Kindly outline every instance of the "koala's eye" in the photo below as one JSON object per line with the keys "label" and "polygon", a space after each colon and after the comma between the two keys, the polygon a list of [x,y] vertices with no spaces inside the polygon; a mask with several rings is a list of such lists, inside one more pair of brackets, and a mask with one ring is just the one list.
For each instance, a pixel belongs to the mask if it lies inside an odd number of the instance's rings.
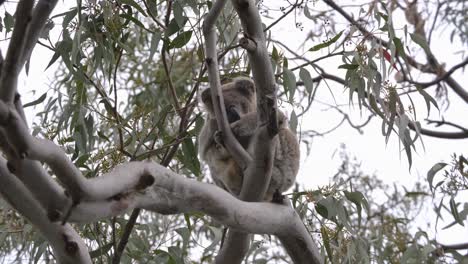
{"label": "koala's eye", "polygon": [[229,124],[230,123],[232,123],[240,119],[240,116],[236,108],[236,106],[232,105],[231,105],[230,106],[226,108],[226,112]]}

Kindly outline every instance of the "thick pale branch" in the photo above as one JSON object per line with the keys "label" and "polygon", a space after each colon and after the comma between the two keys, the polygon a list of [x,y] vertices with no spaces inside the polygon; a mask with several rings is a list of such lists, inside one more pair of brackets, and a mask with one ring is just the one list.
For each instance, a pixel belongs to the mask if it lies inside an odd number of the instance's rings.
{"label": "thick pale branch", "polygon": [[25,40],[24,50],[23,51],[21,60],[19,63],[19,67],[22,68],[26,60],[30,58],[32,52],[39,38],[50,15],[57,3],[57,0],[40,0],[36,5],[33,12],[30,25],[27,29],[26,35],[24,36]]}
{"label": "thick pale branch", "polygon": [[[249,163],[244,172],[242,187],[239,199],[251,201],[259,201],[263,198],[270,182],[271,174],[273,163],[274,138],[278,132],[277,113],[276,90],[276,85],[272,68],[267,48],[262,24],[259,13],[254,1],[246,0],[232,0],[232,3],[240,19],[244,33],[244,38],[242,38],[240,43],[247,51],[252,70],[257,96],[257,111],[258,127],[253,139],[254,152],[253,155],[253,162]],[[229,230],[227,237],[216,259],[216,263],[240,263],[244,257],[248,247],[249,239],[247,233],[238,233],[234,230]]]}
{"label": "thick pale branch", "polygon": [[123,172],[129,177],[137,179],[144,177],[148,179],[146,187],[140,190],[109,199],[92,202],[83,202],[76,206],[70,217],[70,221],[91,222],[101,218],[106,218],[120,214],[135,207],[142,208],[164,214],[174,214],[196,212],[202,212],[235,229],[251,233],[281,235],[285,236],[302,234],[308,238],[300,238],[308,241],[310,237],[296,212],[289,206],[280,204],[256,202],[246,202],[238,199],[222,189],[212,184],[204,183],[189,179],[172,171],[157,163],[145,161],[124,163],[109,173],[107,177],[97,177],[103,178],[101,183],[95,185],[100,186],[110,185],[117,178],[122,177]]}
{"label": "thick pale branch", "polygon": [[31,12],[34,2],[33,0],[23,0],[18,3],[15,15],[15,25],[4,62],[1,70],[0,83],[0,100],[7,102],[13,102],[15,91],[16,93],[17,79],[22,67],[20,62],[22,57],[25,41],[24,37],[31,19]]}
{"label": "thick pale branch", "polygon": [[5,199],[17,210],[33,224],[47,240],[53,248],[56,258],[59,263],[92,263],[88,250],[81,238],[69,224],[61,225],[60,222],[51,222],[47,213],[26,187],[13,175],[7,169],[6,161],[0,155],[0,176],[2,180],[0,186],[0,192]]}
{"label": "thick pale branch", "polygon": [[211,89],[211,93],[214,111],[216,118],[218,127],[222,133],[224,143],[226,147],[235,160],[242,168],[246,168],[251,161],[251,157],[244,149],[237,140],[233,134],[228,123],[226,111],[224,105],[224,99],[221,95],[222,95],[219,73],[219,68],[217,58],[217,49],[216,47],[217,37],[215,29],[215,23],[217,18],[221,12],[227,0],[217,0],[206,17],[203,24],[203,32],[205,39],[205,61],[208,72],[208,77]]}
{"label": "thick pale branch", "polygon": [[85,200],[97,200],[106,199],[118,194],[137,188],[141,180],[132,177],[128,177],[125,171],[119,170],[121,176],[114,178],[112,182],[106,180],[108,176],[104,175],[101,177],[90,179],[86,179],[67,156],[65,152],[58,146],[54,143],[48,140],[35,138],[30,135],[26,126],[14,108],[8,106],[0,101],[0,124],[6,132],[6,136],[7,140],[21,159],[29,159],[41,161],[46,163],[65,186],[67,190],[72,196],[75,202]]}

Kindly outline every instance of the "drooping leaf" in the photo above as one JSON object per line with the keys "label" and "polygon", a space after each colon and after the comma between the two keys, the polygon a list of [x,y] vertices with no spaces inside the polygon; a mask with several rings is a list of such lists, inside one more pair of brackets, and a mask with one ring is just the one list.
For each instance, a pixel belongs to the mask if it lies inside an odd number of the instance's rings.
{"label": "drooping leaf", "polygon": [[169,49],[176,48],[180,48],[186,45],[190,40],[192,35],[192,31],[186,31],[180,34],[170,42],[169,47]]}
{"label": "drooping leaf", "polygon": [[94,250],[89,252],[91,258],[97,258],[107,253],[113,247],[113,243],[108,243]]}
{"label": "drooping leaf", "polygon": [[134,1],[132,0],[121,0],[119,1],[123,4],[126,4],[131,6],[140,12],[143,16],[147,17],[147,14],[146,13],[141,6]]}
{"label": "drooping leaf", "polygon": [[341,36],[343,32],[344,31],[340,31],[337,35],[330,39],[320,44],[316,45],[309,49],[309,51],[317,51],[321,49],[329,46],[337,41]]}
{"label": "drooping leaf", "polygon": [[398,52],[399,56],[400,56],[405,59],[406,59],[406,56],[402,42],[399,38],[395,37],[393,38],[393,42],[395,45],[396,51]]}
{"label": "drooping leaf", "polygon": [[322,226],[320,230],[321,232],[323,243],[327,253],[327,255],[331,263],[333,263],[333,252],[330,245],[330,241],[328,233],[326,228]]}
{"label": "drooping leaf", "polygon": [[296,78],[293,72],[290,70],[286,68],[284,68],[284,75],[283,73],[284,83],[285,88],[288,92],[289,96],[289,101],[293,103],[295,91],[297,86],[296,85]]}
{"label": "drooping leaf", "polygon": [[6,32],[6,33],[10,33],[8,32],[12,31],[14,24],[14,17],[9,13],[5,11],[5,16],[3,20],[5,26]]}
{"label": "drooping leaf", "polygon": [[41,103],[45,100],[47,96],[47,92],[46,92],[37,99],[31,102],[27,103],[23,105],[23,108],[27,108],[27,107],[36,105]]}
{"label": "drooping leaf", "polygon": [[424,38],[420,35],[416,33],[410,33],[410,35],[411,39],[421,47],[426,53],[430,53],[430,49],[428,44]]}
{"label": "drooping leaf", "polygon": [[462,220],[459,215],[457,203],[455,201],[454,197],[451,197],[449,204],[450,206],[450,210],[452,215],[457,223],[463,226],[464,226],[464,224]]}
{"label": "drooping leaf", "polygon": [[432,167],[428,172],[427,175],[427,180],[429,184],[431,190],[432,192],[433,186],[433,181],[435,174],[445,167],[445,166],[449,164],[445,163],[441,162],[442,163],[437,163],[434,165]]}
{"label": "drooping leaf", "polygon": [[426,103],[427,109],[427,115],[429,116],[430,110],[430,106],[431,102],[438,110],[440,110],[437,103],[435,99],[426,92],[423,88],[418,85],[416,85],[416,88],[418,92],[422,95]]}
{"label": "drooping leaf", "polygon": [[313,81],[309,72],[305,68],[301,68],[299,72],[299,76],[300,78],[303,82],[306,89],[309,94],[312,94],[313,88],[314,86]]}
{"label": "drooping leaf", "polygon": [[357,64],[343,64],[339,66],[338,65],[338,69],[354,70],[355,70],[360,66]]}
{"label": "drooping leaf", "polygon": [[294,110],[291,113],[290,118],[289,125],[292,131],[296,132],[297,131],[298,119],[296,114]]}

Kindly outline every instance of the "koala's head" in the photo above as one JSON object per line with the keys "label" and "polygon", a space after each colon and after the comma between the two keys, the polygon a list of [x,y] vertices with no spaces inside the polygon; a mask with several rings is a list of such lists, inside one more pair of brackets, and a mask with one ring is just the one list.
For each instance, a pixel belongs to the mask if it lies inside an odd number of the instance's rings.
{"label": "koala's head", "polygon": [[[225,107],[229,123],[235,122],[240,119],[240,117],[248,113],[256,110],[256,101],[255,88],[254,84],[252,80],[248,78],[237,78],[230,82],[222,85],[222,92],[223,94]],[[204,104],[211,117],[214,117],[213,103],[212,102],[210,88],[203,90],[201,97]]]}

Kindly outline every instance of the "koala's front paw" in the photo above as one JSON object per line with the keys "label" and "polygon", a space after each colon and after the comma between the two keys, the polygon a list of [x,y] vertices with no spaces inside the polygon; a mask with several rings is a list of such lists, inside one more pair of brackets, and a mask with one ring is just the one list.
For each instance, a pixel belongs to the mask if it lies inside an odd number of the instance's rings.
{"label": "koala's front paw", "polygon": [[272,203],[283,204],[284,202],[285,196],[281,194],[282,193],[278,190],[280,189],[276,189],[274,193],[273,192]]}
{"label": "koala's front paw", "polygon": [[214,136],[213,134],[214,140],[216,144],[224,147],[224,144],[222,131],[217,130],[216,132],[215,130]]}

